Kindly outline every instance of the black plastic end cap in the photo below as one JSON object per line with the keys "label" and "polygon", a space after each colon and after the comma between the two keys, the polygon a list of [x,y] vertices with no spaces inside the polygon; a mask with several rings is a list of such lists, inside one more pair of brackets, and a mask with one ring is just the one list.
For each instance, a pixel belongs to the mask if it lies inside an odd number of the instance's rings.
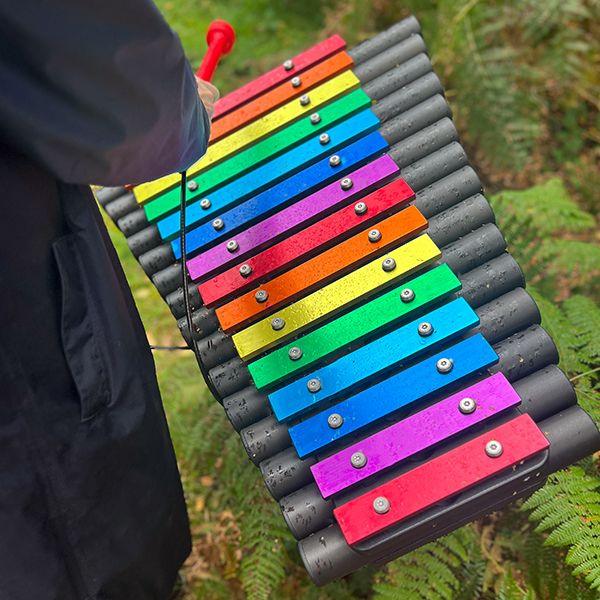
{"label": "black plastic end cap", "polygon": [[[228,418],[236,431],[240,431],[244,428],[252,425],[269,416],[270,410],[268,399],[266,395],[258,390],[254,385],[249,385],[243,389],[226,397],[223,402],[223,407]],[[229,362],[240,361],[238,357]]]}
{"label": "black plastic end cap", "polygon": [[141,254],[138,258],[139,262],[147,276],[150,277],[156,273],[165,269],[175,263],[175,257],[172,248],[170,244],[163,244]]}
{"label": "black plastic end cap", "polygon": [[[293,466],[290,466],[293,461],[292,454],[300,461],[291,445],[287,425],[278,423],[274,416],[271,415],[241,430],[239,435],[250,460],[255,464],[265,465],[266,472],[271,474],[271,478],[277,478],[276,472],[271,470],[271,465],[275,470],[283,465],[290,467],[289,475],[293,470]],[[286,457],[279,460],[279,467],[275,467],[275,463],[268,462],[272,456],[276,463],[279,455]],[[269,489],[277,484],[266,484]]]}
{"label": "black plastic end cap", "polygon": [[316,461],[314,458],[300,459],[297,454],[295,448],[291,447],[280,452],[261,462],[259,466],[265,482],[267,489],[276,500],[288,495],[302,487],[314,481],[310,468]]}
{"label": "black plastic end cap", "polygon": [[177,262],[163,270],[156,273],[152,276],[152,281],[160,294],[164,298],[170,293],[174,291],[179,287],[181,287],[182,283],[181,265]]}
{"label": "black plastic end cap", "polygon": [[155,225],[151,225],[127,238],[129,248],[136,258],[162,244],[163,241],[157,227]]}
{"label": "black plastic end cap", "polygon": [[119,219],[123,217],[127,214],[137,209],[138,205],[132,192],[128,192],[111,201],[106,203],[103,207],[108,216],[116,223],[117,223]]}
{"label": "black plastic end cap", "polygon": [[[213,386],[224,399],[241,391],[251,385],[252,380],[248,368],[238,356],[224,363],[216,366],[209,373],[209,378]],[[263,396],[266,402],[266,396]],[[253,422],[259,419],[254,419]]]}
{"label": "black plastic end cap", "polygon": [[[184,293],[182,288],[178,288],[177,290],[167,295],[165,299],[174,317],[178,319],[185,315]],[[190,304],[193,309],[198,309],[203,305],[200,293],[196,285],[193,285],[188,288],[189,294],[189,298]]]}
{"label": "black plastic end cap", "polygon": [[95,190],[94,194],[99,204],[103,207],[110,202],[124,195],[129,193],[125,187],[118,186],[120,187],[103,187],[99,189]]}
{"label": "black plastic end cap", "polygon": [[128,237],[145,229],[149,224],[146,214],[143,208],[139,208],[134,210],[117,220],[117,226],[124,235]]}

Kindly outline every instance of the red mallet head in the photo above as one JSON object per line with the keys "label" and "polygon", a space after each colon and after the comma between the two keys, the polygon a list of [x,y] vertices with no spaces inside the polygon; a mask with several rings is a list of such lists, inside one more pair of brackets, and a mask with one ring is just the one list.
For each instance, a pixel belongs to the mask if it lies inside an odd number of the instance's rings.
{"label": "red mallet head", "polygon": [[208,45],[208,49],[200,67],[197,72],[198,77],[207,81],[211,80],[217,65],[222,55],[228,54],[232,49],[235,42],[235,31],[229,23],[223,20],[215,20],[209,26],[206,39]]}

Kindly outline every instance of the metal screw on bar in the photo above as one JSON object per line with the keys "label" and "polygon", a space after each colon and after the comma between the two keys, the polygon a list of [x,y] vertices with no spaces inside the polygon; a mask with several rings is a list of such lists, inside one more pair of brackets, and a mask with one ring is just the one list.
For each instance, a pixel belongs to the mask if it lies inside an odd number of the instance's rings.
{"label": "metal screw on bar", "polygon": [[383,271],[388,272],[389,272],[393,271],[396,267],[396,262],[393,258],[389,257],[385,259],[384,259],[382,263],[382,267]]}
{"label": "metal screw on bar", "polygon": [[351,178],[347,177],[347,178],[342,179],[340,183],[340,186],[342,190],[346,191],[352,188],[353,186],[353,182]]}
{"label": "metal screw on bar", "polygon": [[314,113],[310,116],[310,120],[311,124],[315,125],[321,122],[321,118],[319,114],[318,113]]}
{"label": "metal screw on bar", "polygon": [[391,506],[389,501],[385,496],[381,496],[376,498],[373,502],[373,507],[374,511],[378,514],[385,514],[389,511]]}
{"label": "metal screw on bar", "polygon": [[488,456],[492,458],[496,458],[502,455],[503,451],[503,448],[501,443],[495,440],[491,440],[487,442],[485,447],[485,451]]}
{"label": "metal screw on bar", "polygon": [[189,191],[196,191],[199,187],[198,183],[196,181],[192,180],[187,183],[187,187]]}
{"label": "metal screw on bar", "polygon": [[322,133],[319,137],[319,141],[321,145],[325,145],[329,143],[330,141],[330,136],[326,133]]}
{"label": "metal screw on bar", "polygon": [[333,167],[339,166],[341,163],[341,159],[339,155],[332,155],[329,159],[329,165]]}
{"label": "metal screw on bar", "polygon": [[359,451],[352,454],[350,461],[352,466],[357,469],[363,468],[367,463],[367,457],[363,452]]}
{"label": "metal screw on bar", "polygon": [[436,368],[439,373],[444,374],[448,373],[452,370],[453,366],[453,361],[448,358],[440,358],[436,364]]}
{"label": "metal screw on bar", "polygon": [[368,238],[369,242],[374,243],[378,242],[381,240],[382,236],[381,232],[377,229],[373,229],[368,232]]}
{"label": "metal screw on bar", "polygon": [[255,298],[258,303],[263,303],[267,301],[269,296],[267,291],[265,290],[258,290],[255,294]]}
{"label": "metal screw on bar", "polygon": [[300,359],[303,355],[302,350],[298,347],[293,347],[289,349],[288,354],[289,358],[293,361],[296,361]]}
{"label": "metal screw on bar", "polygon": [[463,414],[467,415],[473,413],[476,409],[476,402],[472,398],[466,397],[459,402],[459,411]]}
{"label": "metal screw on bar", "polygon": [[291,83],[294,88],[296,88],[300,86],[301,85],[301,81],[300,77],[296,76],[291,79]]}
{"label": "metal screw on bar", "polygon": [[317,378],[311,378],[307,383],[307,388],[309,392],[314,393],[315,393],[321,390],[321,383],[319,379]]}
{"label": "metal screw on bar", "polygon": [[413,290],[409,288],[405,288],[401,291],[400,295],[401,301],[404,303],[409,303],[413,301],[415,297],[415,294]]}
{"label": "metal screw on bar", "polygon": [[210,200],[211,199],[205,198],[200,201],[200,207],[204,210],[206,210],[210,208],[212,204]]}
{"label": "metal screw on bar", "polygon": [[283,66],[286,71],[292,70],[294,68],[294,64],[292,60],[290,59],[283,61]]}
{"label": "metal screw on bar", "polygon": [[301,106],[305,106],[309,105],[311,101],[309,95],[305,94],[300,97],[300,102]]}
{"label": "metal screw on bar", "polygon": [[285,326],[285,322],[283,318],[279,317],[274,317],[276,318],[272,319],[271,324],[273,330],[278,331],[282,330]]}
{"label": "metal screw on bar", "polygon": [[419,324],[418,329],[418,334],[423,337],[426,337],[432,334],[434,330],[433,326],[428,322],[423,322]]}
{"label": "metal screw on bar", "polygon": [[367,211],[367,207],[366,203],[362,202],[359,202],[355,205],[354,210],[355,214],[360,216],[361,215],[365,214]]}
{"label": "metal screw on bar", "polygon": [[342,426],[343,422],[343,420],[342,416],[336,413],[330,414],[327,420],[329,427],[333,429],[336,429]]}
{"label": "metal screw on bar", "polygon": [[239,272],[242,277],[247,277],[251,275],[252,273],[252,268],[249,264],[244,264],[239,267]]}
{"label": "metal screw on bar", "polygon": [[232,253],[236,252],[239,248],[237,241],[233,240],[229,240],[226,245],[227,249],[230,253]]}
{"label": "metal screw on bar", "polygon": [[224,225],[225,225],[223,220],[219,218],[216,218],[212,223],[213,228],[218,231],[222,229],[223,229]]}

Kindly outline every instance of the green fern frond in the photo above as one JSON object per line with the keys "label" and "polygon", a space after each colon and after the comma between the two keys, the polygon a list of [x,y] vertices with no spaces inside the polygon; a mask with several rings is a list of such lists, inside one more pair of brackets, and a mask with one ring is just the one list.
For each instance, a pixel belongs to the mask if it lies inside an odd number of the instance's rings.
{"label": "green fern frond", "polygon": [[248,600],[266,600],[271,599],[284,578],[286,569],[290,562],[283,542],[290,537],[278,506],[269,495],[260,476],[260,471],[245,458],[239,439],[235,436],[226,442],[225,454],[231,458],[226,461],[223,477],[227,484],[225,492],[237,517],[241,535],[239,546],[242,552],[239,577],[244,591]]}
{"label": "green fern frond", "polygon": [[589,298],[577,295],[567,299],[561,306],[549,301],[534,288],[529,287],[529,292],[536,301],[542,316],[542,324],[552,337],[559,351],[561,368],[570,376],[576,390],[579,403],[598,424],[600,424],[600,340],[597,333],[600,329],[600,308]]}
{"label": "green fern frond", "polygon": [[[566,562],[573,568],[573,575],[582,575],[592,589],[600,589],[600,480],[588,475],[579,467],[572,468],[552,474],[543,488],[531,496],[523,505],[523,510],[531,510],[530,520],[538,522],[536,532],[550,532],[545,542],[548,546],[561,547],[569,547]],[[562,515],[562,523],[556,525],[558,515]]]}
{"label": "green fern frond", "polygon": [[374,600],[453,600],[462,587],[462,581],[468,581],[473,589],[481,588],[485,564],[482,560],[477,538],[472,528],[467,526],[410,553],[389,564],[382,575],[377,576],[374,587]]}
{"label": "green fern frond", "polygon": [[579,208],[571,198],[561,178],[550,178],[545,183],[523,190],[510,190],[491,196],[490,200],[497,215],[497,218],[501,225],[505,216],[519,219],[523,224],[527,224],[529,219],[534,229],[535,237],[540,238],[554,234],[567,232],[575,233],[589,230],[595,226],[595,220],[590,214]]}
{"label": "green fern frond", "polygon": [[580,361],[591,367],[595,367],[600,365],[600,337],[598,333],[600,330],[600,308],[589,298],[582,296],[575,296],[566,300],[563,305],[564,310],[567,317],[574,327],[576,334],[576,349],[581,356]]}
{"label": "green fern frond", "polygon": [[535,600],[535,594],[531,589],[523,590],[517,583],[512,573],[509,571],[504,577],[501,587],[497,596],[497,600]]}

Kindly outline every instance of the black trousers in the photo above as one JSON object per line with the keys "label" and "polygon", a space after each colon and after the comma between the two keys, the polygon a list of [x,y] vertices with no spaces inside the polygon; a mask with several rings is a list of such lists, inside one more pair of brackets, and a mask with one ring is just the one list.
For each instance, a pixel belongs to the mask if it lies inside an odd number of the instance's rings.
{"label": "black trousers", "polygon": [[165,599],[169,595],[178,569],[190,550],[189,529],[181,485],[157,384],[152,357],[132,297],[89,188],[61,184],[28,160],[0,144],[0,244],[0,498],[0,600]]}

